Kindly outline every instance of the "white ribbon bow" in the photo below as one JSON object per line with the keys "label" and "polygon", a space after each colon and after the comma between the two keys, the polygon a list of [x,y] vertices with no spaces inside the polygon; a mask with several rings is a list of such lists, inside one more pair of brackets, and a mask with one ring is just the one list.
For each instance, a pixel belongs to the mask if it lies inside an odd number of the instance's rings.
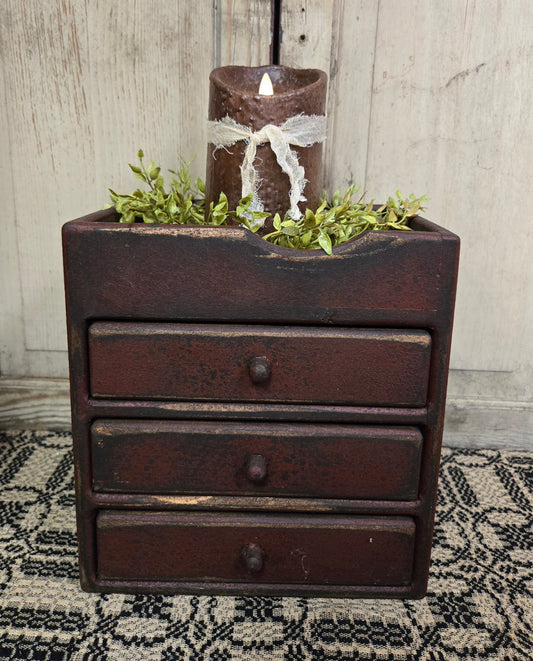
{"label": "white ribbon bow", "polygon": [[214,144],[216,149],[231,146],[241,140],[247,141],[247,145],[241,167],[242,191],[241,198],[252,194],[251,210],[263,211],[263,205],[258,195],[260,180],[254,165],[258,145],[269,143],[283,172],[288,175],[291,183],[289,216],[296,221],[302,216],[297,204],[305,199],[303,192],[306,182],[304,168],[299,163],[296,153],[290,149],[290,145],[306,147],[325,140],[326,134],[326,115],[304,115],[292,116],[280,126],[269,124],[256,132],[227,116],[218,121],[208,121],[208,142]]}

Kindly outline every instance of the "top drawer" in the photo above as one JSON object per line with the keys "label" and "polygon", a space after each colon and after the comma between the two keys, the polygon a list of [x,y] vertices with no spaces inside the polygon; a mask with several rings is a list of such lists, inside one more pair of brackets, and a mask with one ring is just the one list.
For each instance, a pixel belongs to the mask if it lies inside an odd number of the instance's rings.
{"label": "top drawer", "polygon": [[166,399],[232,401],[306,402],[368,405],[421,406],[425,405],[429,372],[431,339],[428,332],[419,330],[369,329],[268,326],[124,322],[94,322],[89,329],[90,390],[93,397],[132,399]]}

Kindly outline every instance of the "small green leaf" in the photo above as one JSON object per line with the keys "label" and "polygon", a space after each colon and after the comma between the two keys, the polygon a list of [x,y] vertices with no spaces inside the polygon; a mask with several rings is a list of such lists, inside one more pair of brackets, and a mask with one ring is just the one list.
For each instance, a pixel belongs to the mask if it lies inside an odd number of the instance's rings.
{"label": "small green leaf", "polygon": [[308,209],[306,209],[304,219],[304,221],[307,227],[312,227],[316,225],[316,217],[312,210]]}
{"label": "small green leaf", "polygon": [[332,245],[331,240],[328,234],[320,232],[318,238],[318,242],[320,246],[328,255],[332,255]]}
{"label": "small green leaf", "polygon": [[298,232],[295,222],[293,220],[289,220],[287,221],[283,221],[281,224],[281,231],[287,236],[295,236],[299,233]]}
{"label": "small green leaf", "polygon": [[227,211],[228,209],[228,203],[227,196],[222,191],[219,196],[219,201],[216,206],[215,208],[218,210]]}
{"label": "small green leaf", "polygon": [[308,247],[311,242],[312,236],[313,234],[311,230],[310,230],[301,236],[301,243],[304,248]]}
{"label": "small green leaf", "polygon": [[142,172],[143,171],[135,171],[134,169],[134,176],[139,180],[145,183],[147,182],[147,180],[145,176]]}

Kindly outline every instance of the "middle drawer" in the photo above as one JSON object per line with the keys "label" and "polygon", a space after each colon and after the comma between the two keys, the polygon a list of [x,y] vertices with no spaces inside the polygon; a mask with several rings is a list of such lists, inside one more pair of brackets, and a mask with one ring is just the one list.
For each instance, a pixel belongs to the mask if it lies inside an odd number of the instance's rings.
{"label": "middle drawer", "polygon": [[417,496],[422,442],[422,434],[418,428],[408,427],[318,424],[300,424],[117,420],[97,420],[91,427],[93,471],[93,490],[101,492],[143,493],[195,493],[237,495],[301,496],[331,498],[397,500],[412,500]]}

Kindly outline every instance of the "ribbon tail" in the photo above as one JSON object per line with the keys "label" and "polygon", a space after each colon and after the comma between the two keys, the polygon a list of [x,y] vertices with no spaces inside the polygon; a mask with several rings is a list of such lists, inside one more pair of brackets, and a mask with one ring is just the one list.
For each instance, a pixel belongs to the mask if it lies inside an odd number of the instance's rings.
{"label": "ribbon tail", "polygon": [[252,201],[249,210],[258,211],[263,211],[263,205],[258,196],[259,180],[258,173],[254,166],[254,162],[256,157],[257,147],[260,141],[255,133],[248,141],[244,156],[243,161],[240,167],[241,171],[241,180],[242,184],[241,191],[241,199],[252,195]]}
{"label": "ribbon tail", "polygon": [[271,147],[276,156],[277,161],[283,172],[287,174],[291,183],[289,216],[294,220],[298,220],[303,216],[297,204],[306,199],[303,194],[304,189],[307,182],[305,178],[305,170],[299,163],[297,155],[291,148],[280,127],[268,126],[268,135]]}

